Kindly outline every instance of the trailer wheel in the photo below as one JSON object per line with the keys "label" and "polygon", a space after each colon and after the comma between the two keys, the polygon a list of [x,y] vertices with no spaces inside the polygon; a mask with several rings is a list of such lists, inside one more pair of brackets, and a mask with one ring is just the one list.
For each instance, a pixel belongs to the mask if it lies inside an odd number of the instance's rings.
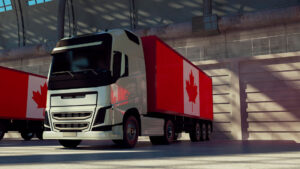
{"label": "trailer wheel", "polygon": [[43,140],[43,131],[37,131],[36,133],[36,137],[40,140]]}
{"label": "trailer wheel", "polygon": [[5,131],[1,130],[0,131],[0,140],[2,140],[5,134]]}
{"label": "trailer wheel", "polygon": [[58,140],[60,144],[66,148],[76,148],[81,142],[81,140]]}
{"label": "trailer wheel", "polygon": [[1,130],[0,131],[0,140],[2,140],[4,136],[5,132]]}
{"label": "trailer wheel", "polygon": [[6,129],[4,125],[3,124],[2,125],[0,121],[0,140],[2,140],[6,132]]}
{"label": "trailer wheel", "polygon": [[206,141],[207,139],[207,130],[206,123],[202,122],[204,123],[201,123],[201,139],[202,141]]}
{"label": "trailer wheel", "polygon": [[131,115],[126,118],[123,125],[123,138],[122,143],[124,147],[131,148],[135,146],[138,140],[139,130],[140,132],[139,125],[139,124],[136,118],[136,117]]}
{"label": "trailer wheel", "polygon": [[166,144],[170,144],[174,141],[175,135],[175,130],[173,122],[171,120],[167,120],[165,121],[164,130],[164,136],[151,136],[149,137],[152,144],[155,145]]}
{"label": "trailer wheel", "polygon": [[197,122],[196,122],[193,129],[191,129],[193,130],[189,132],[190,140],[193,142],[199,142],[201,139],[201,132],[202,134],[200,124]]}
{"label": "trailer wheel", "polygon": [[206,130],[207,128],[206,136],[206,140],[210,140],[211,136],[211,132],[212,130],[210,122],[209,124],[208,122],[207,126]]}
{"label": "trailer wheel", "polygon": [[30,131],[21,131],[21,137],[26,141],[28,141],[32,139],[34,135],[34,132]]}

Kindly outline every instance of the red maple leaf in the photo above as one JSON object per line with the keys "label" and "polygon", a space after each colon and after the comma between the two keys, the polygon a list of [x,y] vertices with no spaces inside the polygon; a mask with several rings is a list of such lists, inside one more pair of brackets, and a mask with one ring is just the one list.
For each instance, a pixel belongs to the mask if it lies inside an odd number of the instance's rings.
{"label": "red maple leaf", "polygon": [[188,94],[189,98],[189,102],[192,102],[192,112],[193,110],[193,102],[195,105],[196,98],[198,94],[197,89],[197,87],[195,83],[194,82],[194,76],[192,72],[192,70],[189,75],[189,80],[190,81],[186,80],[186,90]]}
{"label": "red maple leaf", "polygon": [[47,91],[47,85],[46,83],[42,86],[40,86],[41,92],[41,93],[38,91],[33,91],[33,95],[32,98],[38,106],[38,108],[46,108]]}

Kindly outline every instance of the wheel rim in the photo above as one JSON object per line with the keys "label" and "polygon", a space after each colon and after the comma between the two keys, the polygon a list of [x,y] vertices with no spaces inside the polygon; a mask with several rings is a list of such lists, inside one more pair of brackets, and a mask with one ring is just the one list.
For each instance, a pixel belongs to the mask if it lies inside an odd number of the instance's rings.
{"label": "wheel rim", "polygon": [[173,125],[171,121],[168,121],[166,127],[166,131],[167,135],[166,133],[167,139],[169,142],[173,141],[174,136],[174,132]]}
{"label": "wheel rim", "polygon": [[199,123],[197,123],[195,127],[195,133],[197,141],[199,141],[201,137],[201,129]]}
{"label": "wheel rim", "polygon": [[127,125],[127,129],[126,132],[127,138],[130,143],[134,143],[136,139],[137,133],[137,127],[135,121],[131,120],[130,119]]}

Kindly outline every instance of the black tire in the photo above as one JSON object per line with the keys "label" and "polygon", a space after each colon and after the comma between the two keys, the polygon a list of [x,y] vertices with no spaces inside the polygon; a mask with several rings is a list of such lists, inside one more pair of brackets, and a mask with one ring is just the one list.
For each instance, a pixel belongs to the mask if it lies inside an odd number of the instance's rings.
{"label": "black tire", "polygon": [[[139,128],[139,124],[136,117],[131,115],[131,116],[126,117],[123,123],[123,136],[122,145],[127,148],[131,148],[135,147],[135,146],[138,141],[138,137],[140,129]],[[117,143],[119,142],[117,141],[116,141]]]}
{"label": "black tire", "polygon": [[5,125],[3,125],[0,121],[0,140],[2,140],[6,132],[6,128]]}
{"label": "black tire", "polygon": [[58,140],[61,145],[66,148],[76,148],[81,142],[81,140]]}
{"label": "black tire", "polygon": [[174,141],[175,135],[175,128],[173,122],[171,120],[167,120],[165,121],[164,130],[164,135],[162,136],[151,136],[149,137],[151,142],[153,145],[166,144],[170,144]]}
{"label": "black tire", "polygon": [[0,140],[2,140],[5,134],[5,131],[1,130],[0,131]]}
{"label": "black tire", "polygon": [[177,141],[179,137],[180,133],[175,132],[174,137],[174,141]]}
{"label": "black tire", "polygon": [[206,123],[200,123],[201,125],[201,141],[206,141],[207,139],[207,128]]}
{"label": "black tire", "polygon": [[30,131],[21,131],[21,137],[26,141],[28,141],[32,139],[34,135],[34,132]]}
{"label": "black tire", "polygon": [[199,123],[197,122],[196,122],[193,127],[193,129],[189,132],[190,140],[193,142],[199,142],[201,139],[201,128]]}
{"label": "black tire", "polygon": [[40,140],[43,140],[43,131],[37,131],[36,133],[36,137]]}
{"label": "black tire", "polygon": [[207,129],[206,135],[206,139],[207,141],[211,139],[211,135],[212,129],[211,123],[208,123],[207,126],[206,130]]}

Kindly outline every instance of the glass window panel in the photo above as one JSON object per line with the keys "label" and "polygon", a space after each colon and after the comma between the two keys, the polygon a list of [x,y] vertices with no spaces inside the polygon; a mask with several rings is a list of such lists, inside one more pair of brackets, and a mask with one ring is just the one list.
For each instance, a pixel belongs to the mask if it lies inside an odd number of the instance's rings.
{"label": "glass window panel", "polygon": [[29,6],[34,5],[36,4],[35,0],[29,0],[28,3]]}
{"label": "glass window panel", "polygon": [[12,10],[12,6],[6,6],[6,10],[9,11],[7,10]]}
{"label": "glass window panel", "polygon": [[37,2],[37,4],[44,3],[44,0],[36,0]]}
{"label": "glass window panel", "polygon": [[11,5],[11,0],[4,0],[4,4],[7,5]]}

